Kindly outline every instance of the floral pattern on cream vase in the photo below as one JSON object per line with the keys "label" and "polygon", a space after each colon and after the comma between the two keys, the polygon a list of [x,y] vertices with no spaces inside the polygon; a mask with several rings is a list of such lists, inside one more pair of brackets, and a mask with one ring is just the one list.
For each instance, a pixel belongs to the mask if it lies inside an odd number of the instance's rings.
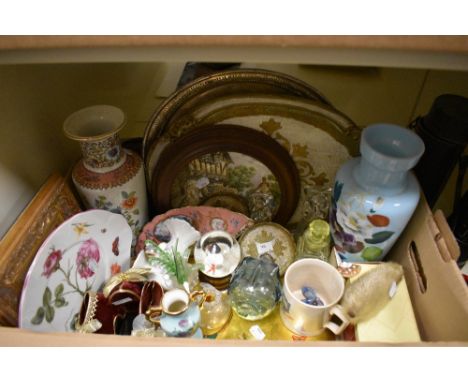
{"label": "floral pattern on cream vase", "polygon": [[119,204],[115,205],[110,201],[104,195],[100,195],[96,198],[94,203],[97,208],[105,210],[123,215],[126,219],[132,230],[133,236],[134,238],[138,237],[141,230],[141,224],[139,219],[138,219],[140,212],[139,208],[137,207],[138,199],[136,195],[136,191],[129,192],[123,191],[121,193],[121,200]]}

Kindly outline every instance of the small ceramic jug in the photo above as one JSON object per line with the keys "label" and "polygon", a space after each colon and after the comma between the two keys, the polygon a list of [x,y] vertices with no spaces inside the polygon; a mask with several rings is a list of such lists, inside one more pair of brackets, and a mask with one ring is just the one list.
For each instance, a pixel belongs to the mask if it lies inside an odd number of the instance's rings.
{"label": "small ceramic jug", "polygon": [[228,291],[231,298],[233,310],[242,318],[248,320],[257,320],[268,316],[274,309],[281,296],[281,286],[279,276],[279,267],[268,254],[263,254],[259,258],[245,257],[234,272],[231,281]]}
{"label": "small ceramic jug", "polygon": [[[146,313],[150,321],[155,324],[159,324],[162,330],[170,337],[198,337],[201,332],[199,329],[201,317],[200,310],[205,300],[205,293],[202,291],[195,291],[189,294],[184,289],[172,289],[164,294],[160,306],[150,308]],[[202,296],[197,300],[195,297]]]}

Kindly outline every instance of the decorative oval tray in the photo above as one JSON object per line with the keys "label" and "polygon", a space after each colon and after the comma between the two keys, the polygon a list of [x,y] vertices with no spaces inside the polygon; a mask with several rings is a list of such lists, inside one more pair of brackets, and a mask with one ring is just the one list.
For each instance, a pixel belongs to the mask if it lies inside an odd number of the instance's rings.
{"label": "decorative oval tray", "polygon": [[176,91],[162,103],[154,113],[147,126],[143,139],[143,156],[146,161],[147,151],[152,144],[165,132],[167,127],[171,125],[174,120],[184,119],[184,124],[191,125],[190,118],[184,118],[188,110],[198,105],[208,103],[222,96],[238,94],[238,95],[255,94],[282,94],[295,96],[318,101],[324,104],[331,105],[329,101],[317,90],[303,81],[283,73],[260,69],[239,69],[220,72],[199,78]]}
{"label": "decorative oval tray", "polygon": [[114,274],[127,270],[130,266],[130,256],[132,237],[132,232],[125,218],[121,215],[102,210],[89,210],[75,215],[60,225],[44,242],[38,251],[26,277],[22,292],[19,311],[19,327],[42,332],[65,332],[74,330],[75,317],[79,312],[83,297],[86,291],[98,291],[107,280]]}

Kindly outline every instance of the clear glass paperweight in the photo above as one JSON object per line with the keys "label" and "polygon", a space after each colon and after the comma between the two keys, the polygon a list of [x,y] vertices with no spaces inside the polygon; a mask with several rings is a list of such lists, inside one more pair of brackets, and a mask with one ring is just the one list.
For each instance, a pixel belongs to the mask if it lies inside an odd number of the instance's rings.
{"label": "clear glass paperweight", "polygon": [[231,281],[228,292],[231,298],[232,309],[242,318],[251,321],[260,319],[269,315],[274,309],[281,296],[281,286],[279,276],[279,267],[268,254],[264,254],[259,258],[245,257],[234,272]]}

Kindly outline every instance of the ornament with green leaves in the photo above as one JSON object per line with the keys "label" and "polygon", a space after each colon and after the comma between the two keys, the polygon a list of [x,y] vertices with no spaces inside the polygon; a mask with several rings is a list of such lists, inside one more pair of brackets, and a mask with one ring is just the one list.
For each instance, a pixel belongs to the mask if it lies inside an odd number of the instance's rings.
{"label": "ornament with green leaves", "polygon": [[152,240],[148,239],[145,242],[145,255],[150,265],[160,265],[169,275],[174,276],[177,282],[181,286],[188,282],[189,276],[193,270],[199,267],[188,263],[189,251],[182,253],[178,251],[178,239],[175,244],[176,245],[170,247],[170,249],[166,250]]}

